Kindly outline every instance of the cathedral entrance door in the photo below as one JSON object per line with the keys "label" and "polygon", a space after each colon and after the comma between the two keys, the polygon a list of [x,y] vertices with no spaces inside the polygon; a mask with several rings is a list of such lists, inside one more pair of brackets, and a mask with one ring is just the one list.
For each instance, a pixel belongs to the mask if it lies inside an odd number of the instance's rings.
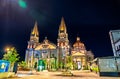
{"label": "cathedral entrance door", "polygon": [[45,62],[43,60],[39,60],[38,63],[38,71],[41,71],[45,69]]}

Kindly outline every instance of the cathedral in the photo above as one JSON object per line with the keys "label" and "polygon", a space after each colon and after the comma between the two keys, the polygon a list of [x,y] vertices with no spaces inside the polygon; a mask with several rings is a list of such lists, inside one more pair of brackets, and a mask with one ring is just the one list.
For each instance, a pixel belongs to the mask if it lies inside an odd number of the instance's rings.
{"label": "cathedral", "polygon": [[42,43],[39,42],[39,36],[38,25],[36,21],[34,27],[32,30],[30,36],[30,41],[29,39],[28,44],[25,55],[25,62],[26,62],[28,67],[30,68],[34,68],[36,63],[38,69],[41,70],[48,69],[46,70],[57,69],[63,69],[67,67],[68,61],[68,57],[70,57],[69,62],[71,62],[71,69],[85,69],[83,68],[87,67],[88,62],[89,62],[94,59],[94,56],[92,52],[91,51],[87,51],[85,46],[84,43],[81,42],[80,37],[76,37],[76,42],[72,45],[74,46],[70,46],[68,37],[67,28],[63,17],[59,26],[57,42],[57,44],[55,44],[48,40],[48,39],[46,36]]}

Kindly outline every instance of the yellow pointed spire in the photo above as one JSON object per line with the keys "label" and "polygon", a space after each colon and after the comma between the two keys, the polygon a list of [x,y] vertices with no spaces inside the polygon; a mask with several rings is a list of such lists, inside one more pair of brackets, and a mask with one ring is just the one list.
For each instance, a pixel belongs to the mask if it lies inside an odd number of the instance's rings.
{"label": "yellow pointed spire", "polygon": [[37,21],[36,21],[33,29],[31,33],[32,35],[39,36],[38,28]]}
{"label": "yellow pointed spire", "polygon": [[62,16],[61,23],[59,29],[59,31],[63,31],[66,32],[66,27],[65,22],[63,17]]}

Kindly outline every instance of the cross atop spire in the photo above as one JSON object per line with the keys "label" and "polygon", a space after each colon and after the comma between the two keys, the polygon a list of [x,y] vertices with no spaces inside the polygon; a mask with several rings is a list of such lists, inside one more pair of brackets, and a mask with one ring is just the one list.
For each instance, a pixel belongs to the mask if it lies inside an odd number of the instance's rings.
{"label": "cross atop spire", "polygon": [[66,33],[66,25],[63,17],[62,16],[61,22],[59,27],[59,31],[64,31],[62,32]]}
{"label": "cross atop spire", "polygon": [[38,27],[37,21],[36,21],[33,29],[31,33],[31,35],[39,36]]}

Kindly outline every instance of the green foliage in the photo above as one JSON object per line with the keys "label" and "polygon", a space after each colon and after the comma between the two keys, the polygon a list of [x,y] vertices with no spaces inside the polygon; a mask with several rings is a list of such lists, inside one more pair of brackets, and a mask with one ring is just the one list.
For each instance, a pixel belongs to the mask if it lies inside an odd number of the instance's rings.
{"label": "green foliage", "polygon": [[43,62],[46,67],[47,64],[47,59],[43,59]]}
{"label": "green foliage", "polygon": [[99,72],[99,70],[98,65],[94,65],[94,63],[92,66],[88,66],[89,71],[90,69],[94,72]]}
{"label": "green foliage", "polygon": [[88,66],[83,66],[83,70],[89,70]]}
{"label": "green foliage", "polygon": [[51,60],[51,65],[52,69],[55,69],[55,59],[53,57]]}
{"label": "green foliage", "polygon": [[23,71],[30,71],[30,68],[28,68],[27,63],[25,61],[21,61],[20,63],[19,61],[19,66],[18,70]]}
{"label": "green foliage", "polygon": [[66,59],[66,67],[69,69],[73,69],[72,57],[71,56],[67,56]]}
{"label": "green foliage", "polygon": [[4,54],[3,59],[4,60],[10,61],[11,65],[12,64],[18,61],[20,57],[19,58],[19,54],[18,54],[16,49],[14,47],[12,48]]}
{"label": "green foliage", "polygon": [[19,66],[23,68],[27,68],[27,65],[25,61],[21,61],[19,64]]}
{"label": "green foliage", "polygon": [[94,67],[93,66],[92,71],[98,72],[99,71],[98,66]]}
{"label": "green foliage", "polygon": [[66,63],[66,67],[69,69],[73,69],[73,65],[72,62],[68,62],[70,63]]}
{"label": "green foliage", "polygon": [[63,65],[64,66],[62,61],[61,63],[60,61],[59,66],[62,70]]}
{"label": "green foliage", "polygon": [[59,64],[57,60],[56,62],[56,69],[60,68],[59,67]]}
{"label": "green foliage", "polygon": [[6,60],[10,62],[10,66],[9,70],[12,71],[13,71],[13,69],[14,63],[18,61],[20,57],[19,58],[19,54],[18,54],[16,49],[13,47],[11,49],[10,47],[10,51],[9,49],[5,54],[4,53],[3,60]]}

